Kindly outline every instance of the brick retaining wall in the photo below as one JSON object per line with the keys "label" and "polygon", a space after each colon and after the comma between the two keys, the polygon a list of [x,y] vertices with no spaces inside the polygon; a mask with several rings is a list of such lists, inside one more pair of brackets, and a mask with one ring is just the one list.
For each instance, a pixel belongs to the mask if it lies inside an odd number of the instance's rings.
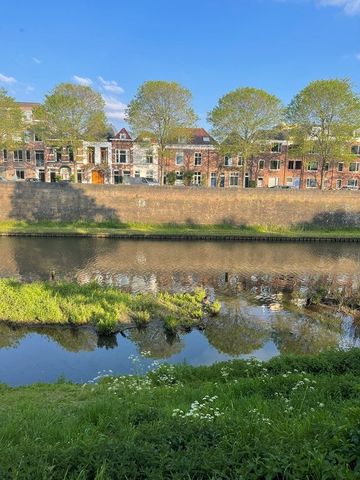
{"label": "brick retaining wall", "polygon": [[178,223],[211,224],[232,223],[238,225],[277,225],[281,226],[310,224],[336,226],[360,226],[360,192],[342,191],[304,191],[260,189],[239,190],[171,187],[158,187],[67,184],[36,184],[16,182],[0,184],[0,220],[17,220],[40,221],[48,220],[67,221],[79,220],[98,221],[113,219],[123,222],[154,223]]}

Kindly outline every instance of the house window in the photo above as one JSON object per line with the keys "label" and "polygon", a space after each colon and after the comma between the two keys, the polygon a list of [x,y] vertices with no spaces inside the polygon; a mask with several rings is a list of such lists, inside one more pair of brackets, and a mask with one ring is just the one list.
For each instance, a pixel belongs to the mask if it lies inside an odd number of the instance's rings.
{"label": "house window", "polygon": [[88,147],[87,150],[87,159],[89,164],[94,164],[95,162],[95,148],[93,147]]}
{"label": "house window", "polygon": [[3,151],[3,160],[6,161],[7,161],[7,157],[8,159],[7,155],[7,151],[5,148]]}
{"label": "house window", "polygon": [[115,170],[114,173],[114,184],[120,184],[121,182],[121,176],[118,170]]}
{"label": "house window", "polygon": [[35,162],[37,167],[45,166],[44,165],[44,151],[42,150],[39,150],[35,151]]}
{"label": "house window", "polygon": [[242,156],[240,155],[238,155],[238,166],[241,167],[244,165],[244,160]]}
{"label": "house window", "polygon": [[31,160],[31,152],[30,150],[26,150],[26,160],[29,161]]}
{"label": "house window", "polygon": [[210,186],[212,187],[216,187],[217,181],[217,176],[216,172],[211,172],[210,181]]}
{"label": "house window", "polygon": [[154,178],[154,174],[153,170],[148,170],[146,173],[146,178],[150,180],[153,180]]}
{"label": "house window", "polygon": [[100,149],[100,153],[101,163],[107,163],[108,159],[108,149],[105,147],[101,147]]}
{"label": "house window", "polygon": [[360,145],[355,145],[351,147],[351,153],[356,155],[360,155]]}
{"label": "house window", "polygon": [[291,170],[301,170],[302,166],[302,161],[300,160],[289,160],[288,163],[288,169]]}
{"label": "house window", "polygon": [[201,172],[194,172],[193,177],[193,183],[196,185],[201,185],[202,176]]}
{"label": "house window", "polygon": [[153,155],[151,154],[147,154],[146,157],[146,164],[153,164]]}
{"label": "house window", "polygon": [[232,157],[229,155],[225,155],[224,158],[224,166],[232,166]]}
{"label": "house window", "polygon": [[281,153],[282,149],[282,147],[281,143],[276,143],[272,145],[271,151],[274,153]]}
{"label": "house window", "polygon": [[116,152],[116,163],[127,163],[127,151],[125,150],[121,150],[117,149]]}
{"label": "house window", "polygon": [[324,166],[324,171],[327,172],[329,171],[329,164],[327,161]]}
{"label": "house window", "polygon": [[15,150],[14,153],[14,161],[23,161],[23,151],[21,150]]}
{"label": "house window", "polygon": [[265,166],[265,161],[263,160],[259,160],[258,165],[259,170],[263,170]]}
{"label": "house window", "polygon": [[306,188],[317,188],[317,183],[315,178],[307,178],[306,181]]}
{"label": "house window", "polygon": [[239,184],[239,173],[237,172],[232,172],[230,175],[229,183],[230,187],[237,187]]}
{"label": "house window", "polygon": [[77,173],[77,181],[78,183],[82,183],[83,182],[83,178],[82,171],[78,170]]}
{"label": "house window", "polygon": [[344,163],[342,162],[338,162],[338,169],[337,167],[338,172],[343,172],[344,168]]}
{"label": "house window", "polygon": [[202,154],[197,152],[194,155],[194,162],[195,166],[198,166],[202,164]]}
{"label": "house window", "polygon": [[42,140],[38,133],[35,133],[34,136],[35,141],[40,142],[38,141],[42,141]]}
{"label": "house window", "polygon": [[293,186],[293,177],[287,177],[286,180],[286,185],[289,186]]}
{"label": "house window", "polygon": [[176,165],[183,165],[184,163],[184,154],[182,153],[178,153],[177,152],[175,161]]}
{"label": "house window", "polygon": [[220,174],[220,181],[219,183],[220,187],[225,187],[225,174],[221,173],[223,174]]}
{"label": "house window", "polygon": [[183,172],[181,171],[177,171],[175,172],[176,176],[176,181],[181,182],[183,181]]}
{"label": "house window", "polygon": [[312,161],[308,163],[307,168],[308,171],[317,171],[318,169],[318,162],[316,161]]}
{"label": "house window", "polygon": [[71,162],[75,161],[74,160],[74,155],[73,150],[70,146],[68,149],[68,160]]}
{"label": "house window", "polygon": [[136,178],[139,178],[140,176],[140,170],[136,170],[134,175],[135,175]]}
{"label": "house window", "polygon": [[358,162],[351,162],[349,166],[349,171],[352,172],[358,172],[360,168],[360,163]]}
{"label": "house window", "polygon": [[62,160],[62,149],[60,148],[56,149],[54,149],[54,160],[57,162],[61,162]]}
{"label": "house window", "polygon": [[126,134],[125,133],[121,133],[120,136],[120,140],[126,140],[127,138]]}
{"label": "house window", "polygon": [[279,170],[280,168],[280,160],[270,160],[270,170]]}
{"label": "house window", "polygon": [[356,179],[349,179],[347,183],[347,187],[350,188],[357,188],[358,186],[358,180]]}
{"label": "house window", "polygon": [[203,142],[206,143],[210,142],[210,137],[206,136],[203,137]]}
{"label": "house window", "polygon": [[336,189],[341,189],[342,187],[342,179],[337,179],[336,184]]}
{"label": "house window", "polygon": [[25,172],[24,170],[16,169],[16,175],[17,179],[22,180],[26,179],[25,178]]}

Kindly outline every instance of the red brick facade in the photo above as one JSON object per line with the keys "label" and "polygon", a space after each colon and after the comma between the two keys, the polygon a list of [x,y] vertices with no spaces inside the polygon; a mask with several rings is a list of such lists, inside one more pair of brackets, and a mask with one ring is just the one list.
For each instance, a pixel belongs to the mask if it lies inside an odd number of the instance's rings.
{"label": "red brick facade", "polygon": [[[276,187],[285,187],[303,189],[316,189],[321,187],[321,167],[316,156],[310,154],[303,158],[293,157],[286,141],[269,142],[269,150],[250,160],[245,167],[241,156],[220,154],[216,141],[202,128],[190,129],[187,139],[178,139],[169,145],[163,159],[158,158],[156,146],[150,141],[150,148],[143,146],[143,140],[133,140],[126,129],[122,128],[114,137],[103,142],[87,143],[76,153],[67,148],[55,148],[37,140],[34,134],[29,132],[27,140],[18,151],[0,151],[0,176],[8,180],[23,180],[34,178],[47,182],[55,182],[61,180],[83,183],[130,183],[132,178],[145,176],[160,182],[211,187],[230,188],[253,187],[263,188]],[[323,184],[325,189],[360,189],[360,147],[354,148],[353,158],[347,162],[334,161],[325,167]],[[31,129],[31,111],[34,104],[20,104]]]}

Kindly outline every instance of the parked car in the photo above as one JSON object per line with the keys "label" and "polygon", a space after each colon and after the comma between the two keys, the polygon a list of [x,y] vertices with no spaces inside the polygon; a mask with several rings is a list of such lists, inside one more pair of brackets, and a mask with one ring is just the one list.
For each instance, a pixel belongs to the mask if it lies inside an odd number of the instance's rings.
{"label": "parked car", "polygon": [[158,186],[159,184],[159,183],[151,179],[150,179],[143,177],[131,177],[128,184],[131,185],[137,185],[154,186]]}
{"label": "parked car", "polygon": [[0,176],[0,182],[7,182],[7,179],[4,177]]}
{"label": "parked car", "polygon": [[36,183],[40,182],[40,179],[36,177],[31,177],[33,178],[28,178],[24,181],[29,182],[36,182]]}

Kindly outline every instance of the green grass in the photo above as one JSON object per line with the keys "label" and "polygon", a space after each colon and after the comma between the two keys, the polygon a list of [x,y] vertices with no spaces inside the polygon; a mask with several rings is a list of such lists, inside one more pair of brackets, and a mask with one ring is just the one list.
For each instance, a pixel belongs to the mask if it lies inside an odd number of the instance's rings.
{"label": "green grass", "polygon": [[237,361],[205,367],[163,366],[143,377],[107,377],[96,383],[79,386],[62,381],[53,385],[36,385],[18,388],[0,387],[0,476],[1,480],[24,479],[62,480],[67,479],[142,479],[244,480],[317,479],[360,479],[360,350],[346,352],[327,352],[314,357],[300,356],[278,357],[265,364],[252,361]]}
{"label": "green grass", "polygon": [[173,319],[173,332],[178,328],[191,328],[199,323],[208,315],[214,315],[217,304],[205,305],[202,301],[206,292],[200,288],[193,293],[183,293],[171,294],[166,292],[155,295],[145,294],[132,295],[113,287],[102,286],[96,283],[80,284],[72,282],[45,282],[23,283],[9,279],[0,279],[0,321],[25,325],[93,325],[101,334],[110,334],[116,332],[122,325],[133,323],[140,327],[144,327],[152,320],[162,320],[166,327],[169,317]]}
{"label": "green grass", "polygon": [[225,236],[229,235],[241,237],[252,237],[275,236],[287,238],[294,238],[309,237],[318,238],[337,237],[360,238],[360,228],[336,228],[291,226],[287,227],[259,225],[249,226],[236,226],[228,224],[216,225],[205,225],[187,224],[183,225],[173,224],[120,223],[115,221],[99,222],[101,223],[80,221],[71,223],[53,222],[2,221],[1,221],[0,226],[0,234],[27,234],[90,235],[116,235],[121,236],[134,235],[141,235],[145,237],[149,235],[158,235],[203,236]]}

